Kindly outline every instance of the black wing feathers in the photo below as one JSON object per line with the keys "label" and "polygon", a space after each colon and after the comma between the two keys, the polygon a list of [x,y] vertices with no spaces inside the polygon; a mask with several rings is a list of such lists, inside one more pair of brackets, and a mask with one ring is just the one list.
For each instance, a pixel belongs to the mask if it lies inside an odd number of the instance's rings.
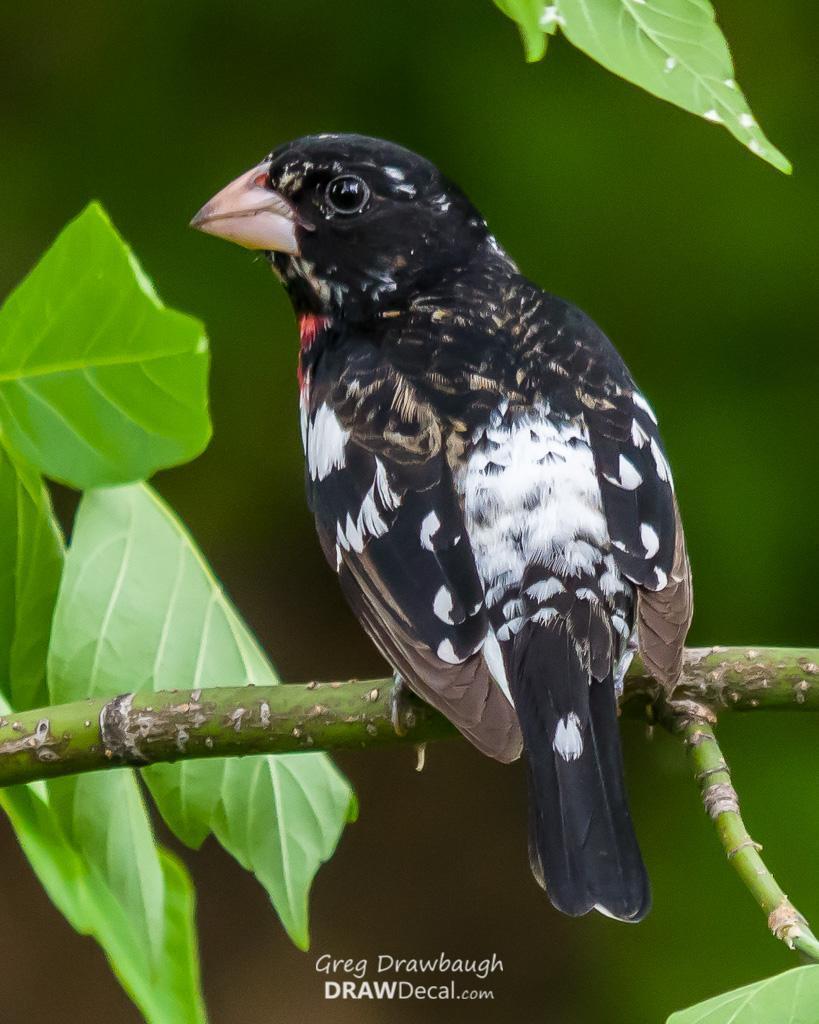
{"label": "black wing feathers", "polygon": [[672,483],[656,427],[649,416],[634,404],[631,396],[623,396],[621,401],[630,407],[625,415],[614,416],[591,412],[587,417],[614,554],[624,573],[634,582],[649,589],[662,589],[670,573],[674,555],[675,525]]}
{"label": "black wing feathers", "polygon": [[[365,569],[394,616],[411,627],[420,640],[437,653],[442,644],[446,653],[451,647],[453,662],[471,655],[484,639],[487,627],[482,590],[468,543],[464,541],[460,515],[449,480],[441,477],[440,459],[396,474],[394,468],[386,469],[383,461],[351,441],[347,443],[345,465],[321,481],[311,483],[311,503],[326,551],[332,546],[332,564],[342,561]],[[376,476],[385,481],[379,489]]]}
{"label": "black wing feathers", "polygon": [[500,760],[513,760],[520,755],[521,739],[513,709],[488,672],[481,651],[488,627],[481,585],[446,461],[440,452],[412,459],[396,443],[393,433],[391,448],[383,445],[377,454],[350,439],[345,446],[344,464],[319,481],[308,474],[308,493],[325,556],[340,576],[345,595],[381,651],[414,690],[449,717],[479,749]]}
{"label": "black wing feathers", "polygon": [[654,413],[636,386],[620,356],[594,323],[576,310],[572,321],[579,340],[566,362],[572,378],[578,381],[577,394],[582,405],[594,454],[613,555],[622,572],[637,585],[637,621],[640,651],[645,665],[656,679],[670,688],[677,682],[682,668],[683,646],[693,613],[691,572],[671,475]]}

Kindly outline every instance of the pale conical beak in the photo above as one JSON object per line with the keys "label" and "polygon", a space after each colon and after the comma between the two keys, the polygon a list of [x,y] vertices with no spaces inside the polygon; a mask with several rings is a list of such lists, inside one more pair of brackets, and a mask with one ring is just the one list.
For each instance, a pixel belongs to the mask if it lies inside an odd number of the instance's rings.
{"label": "pale conical beak", "polygon": [[289,201],[266,185],[269,163],[262,163],[240,176],[215,195],[192,219],[190,226],[201,231],[236,243],[248,249],[277,251],[293,255],[299,255],[299,247],[296,237],[297,218]]}

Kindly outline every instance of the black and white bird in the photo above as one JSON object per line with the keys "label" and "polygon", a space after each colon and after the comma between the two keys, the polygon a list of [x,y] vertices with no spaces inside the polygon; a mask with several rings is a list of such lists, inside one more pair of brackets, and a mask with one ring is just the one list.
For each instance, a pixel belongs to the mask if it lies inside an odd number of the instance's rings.
{"label": "black and white bird", "polygon": [[639,921],[651,905],[648,880],[633,829],[625,793],[616,699],[635,646],[655,678],[669,684],[677,679],[692,607],[689,565],[669,467],[653,413],[611,342],[582,311],[529,282],[494,238],[476,207],[433,164],[396,144],[358,135],[323,134],[284,144],[216,195],[194,218],[194,227],[265,253],[292,300],[300,328],[299,383],[308,496],[322,546],[354,611],[388,662],[412,690],[441,711],[481,752],[506,763],[526,754],[530,787],[530,858],[534,874],[558,909],[574,916],[596,909],[621,920]]}

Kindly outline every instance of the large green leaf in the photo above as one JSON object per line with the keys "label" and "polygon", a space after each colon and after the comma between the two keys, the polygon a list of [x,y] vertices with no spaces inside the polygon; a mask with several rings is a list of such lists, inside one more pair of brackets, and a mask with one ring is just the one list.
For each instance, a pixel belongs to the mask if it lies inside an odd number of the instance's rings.
{"label": "large green leaf", "polygon": [[720,995],[688,1009],[674,1013],[668,1020],[668,1024],[819,1024],[819,965],[810,965],[793,969],[781,974]]}
{"label": "large green leaf", "polygon": [[[714,7],[706,0],[558,0],[540,6],[540,31],[553,32],[558,25],[573,44],[611,71],[655,95],[725,128],[751,151],[786,173],[790,173],[790,162],[765,138],[737,84],[729,47],[715,20]],[[527,58],[537,52],[534,42],[531,6],[526,0],[502,0],[497,4],[519,24],[526,43]]]}
{"label": "large green leaf", "polygon": [[208,346],[200,322],[163,306],[147,277],[98,204],[92,204],[67,227],[0,310],[0,428],[11,445],[46,475],[79,487],[116,484],[150,476],[157,469],[189,460],[204,448],[210,435],[207,401]]}
{"label": "large green leaf", "polygon": [[[143,484],[88,493],[80,504],[55,616],[49,666],[50,687],[54,701],[132,690],[190,688],[247,683],[270,685],[278,681],[262,652],[234,610],[184,528],[153,491]],[[303,948],[308,942],[307,899],[310,884],[320,864],[332,854],[345,822],[355,810],[349,786],[325,754],[298,754],[156,766],[145,771],[145,778],[167,823],[184,842],[196,847],[210,831],[246,867],[254,871],[267,890],[290,936]]]}
{"label": "large green leaf", "polygon": [[78,932],[93,936],[102,946],[116,975],[150,1024],[202,1024],[206,1017],[200,989],[195,933],[193,888],[186,869],[173,855],[155,845],[134,772],[119,772],[55,780],[48,784],[45,799],[40,788],[30,785],[0,790],[0,803],[9,817],[24,851],[50,898]]}
{"label": "large green leaf", "polygon": [[62,539],[51,509],[49,496],[39,475],[0,448],[0,690],[15,710],[23,710],[47,704],[46,659],[51,623],[62,567]]}

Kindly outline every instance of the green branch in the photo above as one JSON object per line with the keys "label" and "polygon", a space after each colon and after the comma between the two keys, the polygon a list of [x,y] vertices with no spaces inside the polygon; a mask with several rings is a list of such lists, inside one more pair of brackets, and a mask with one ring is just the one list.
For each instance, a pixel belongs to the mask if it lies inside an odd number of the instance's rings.
{"label": "green branch", "polygon": [[[363,748],[405,742],[418,744],[457,734],[452,724],[428,705],[406,693],[394,708],[392,680],[294,684],[275,686],[243,686],[121,695],[113,698],[93,698],[0,719],[0,787],[108,768],[215,757]],[[807,956],[819,961],[819,943],[765,866],[741,819],[738,800],[712,728],[718,710],[819,710],[819,650],[716,648],[686,650],[683,677],[671,695],[650,678],[637,658],[629,671],[620,703],[624,715],[648,717],[684,737],[704,799],[730,861],[767,915],[772,933]]]}
{"label": "green branch", "polygon": [[773,876],[760,855],[761,846],[750,837],[740,812],[739,799],[713,729],[714,714],[704,707],[695,710],[688,703],[676,721],[676,729],[682,734],[696,778],[699,783],[705,810],[714,823],[726,856],[767,917],[768,925],[774,936],[812,961],[819,962],[819,943],[802,915],[794,907]]}
{"label": "green branch", "polygon": [[[368,682],[324,683],[208,688],[204,690],[127,694],[112,698],[94,698],[0,718],[0,786],[127,765],[134,766],[199,758],[360,748],[403,742],[419,743],[457,734],[453,726],[430,706],[408,694],[401,700],[399,736],[392,722],[392,681],[383,679]],[[674,707],[684,707],[686,702],[719,710],[784,709],[819,710],[819,651],[791,649],[707,648],[687,650],[683,677],[673,693]],[[625,715],[668,717],[668,697],[635,658],[626,680],[621,706]]]}

